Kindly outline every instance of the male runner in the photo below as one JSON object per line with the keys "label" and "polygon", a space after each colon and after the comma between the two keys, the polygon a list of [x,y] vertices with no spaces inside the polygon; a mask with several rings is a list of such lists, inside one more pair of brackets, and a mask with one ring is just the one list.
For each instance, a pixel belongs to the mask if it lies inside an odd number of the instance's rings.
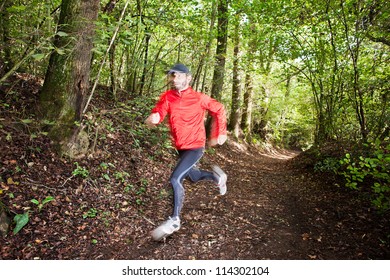
{"label": "male runner", "polygon": [[146,120],[146,124],[153,126],[162,122],[167,114],[169,117],[169,124],[172,138],[179,155],[179,160],[171,175],[170,180],[174,193],[174,202],[173,213],[168,219],[152,232],[152,237],[158,241],[180,229],[180,214],[183,204],[185,191],[183,185],[183,180],[187,178],[194,182],[205,180],[213,181],[217,186],[221,195],[226,193],[226,187],[227,175],[217,166],[213,166],[213,172],[198,169],[196,165],[203,155],[206,143],[206,133],[204,121],[207,110],[213,119],[209,145],[213,146],[217,144],[221,145],[227,140],[226,127],[226,113],[223,105],[214,99],[203,93],[197,92],[190,87],[190,83],[192,76],[188,68],[184,65],[179,63],[174,65],[168,72],[168,78],[173,88],[166,91],[161,95],[159,100],[153,109],[151,114]]}

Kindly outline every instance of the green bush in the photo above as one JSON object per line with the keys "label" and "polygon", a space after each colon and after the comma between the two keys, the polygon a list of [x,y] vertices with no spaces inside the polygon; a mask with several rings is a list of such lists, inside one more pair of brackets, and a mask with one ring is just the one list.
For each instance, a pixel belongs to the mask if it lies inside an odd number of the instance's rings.
{"label": "green bush", "polygon": [[335,158],[331,157],[328,157],[323,160],[315,164],[314,169],[317,172],[332,172],[336,173],[337,171],[340,167],[340,159]]}
{"label": "green bush", "polygon": [[346,180],[346,187],[357,190],[361,190],[363,183],[370,183],[372,194],[371,200],[374,206],[383,211],[390,209],[390,177],[389,173],[390,167],[390,155],[388,152],[390,149],[390,143],[386,147],[382,146],[377,142],[371,145],[373,149],[369,156],[362,156],[354,157],[348,153],[340,162],[342,168],[338,173],[344,176]]}

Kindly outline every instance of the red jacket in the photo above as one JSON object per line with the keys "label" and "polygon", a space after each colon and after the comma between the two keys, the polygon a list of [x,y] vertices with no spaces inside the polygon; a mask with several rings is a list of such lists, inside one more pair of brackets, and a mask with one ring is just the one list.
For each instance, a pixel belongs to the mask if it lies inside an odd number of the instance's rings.
{"label": "red jacket", "polygon": [[226,135],[226,113],[223,105],[216,100],[205,94],[195,91],[190,87],[180,93],[176,90],[169,90],[163,93],[156,105],[152,110],[152,113],[160,113],[160,124],[168,113],[169,117],[169,124],[174,143],[177,149],[181,150],[199,148],[205,146],[206,138],[206,134],[204,122],[206,109],[213,118],[210,139],[216,139],[221,135]]}

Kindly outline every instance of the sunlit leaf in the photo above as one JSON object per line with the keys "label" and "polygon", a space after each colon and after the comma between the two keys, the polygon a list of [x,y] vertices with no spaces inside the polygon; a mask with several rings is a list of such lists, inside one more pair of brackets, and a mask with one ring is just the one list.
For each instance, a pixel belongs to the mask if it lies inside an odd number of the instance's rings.
{"label": "sunlit leaf", "polygon": [[56,52],[61,55],[64,55],[65,53],[65,51],[63,49],[59,48],[55,50],[57,51]]}
{"label": "sunlit leaf", "polygon": [[38,61],[42,60],[45,56],[45,54],[35,54],[31,56],[33,57],[31,58],[33,58],[37,61]]}
{"label": "sunlit leaf", "polygon": [[50,196],[49,196],[45,198],[42,202],[43,205],[51,201],[55,200],[54,197]]}
{"label": "sunlit leaf", "polygon": [[38,205],[39,203],[39,201],[35,199],[31,199],[30,201],[35,204]]}
{"label": "sunlit leaf", "polygon": [[17,234],[28,222],[29,221],[29,217],[28,212],[26,212],[22,214],[17,214],[14,218],[14,223],[15,221],[16,225],[13,231],[14,234]]}
{"label": "sunlit leaf", "polygon": [[16,5],[12,6],[8,8],[7,9],[7,10],[9,13],[22,12],[26,10],[26,6],[19,6]]}
{"label": "sunlit leaf", "polygon": [[57,32],[57,35],[61,37],[67,37],[68,35],[68,34],[62,31],[58,31],[60,32]]}

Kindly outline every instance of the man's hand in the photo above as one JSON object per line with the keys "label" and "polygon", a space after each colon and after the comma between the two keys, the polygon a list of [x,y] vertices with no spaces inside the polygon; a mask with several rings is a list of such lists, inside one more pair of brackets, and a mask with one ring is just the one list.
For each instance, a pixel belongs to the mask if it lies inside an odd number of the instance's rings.
{"label": "man's hand", "polygon": [[227,139],[227,136],[225,135],[219,135],[218,138],[216,138],[210,139],[209,144],[210,146],[214,146],[218,144],[221,145],[223,145]]}
{"label": "man's hand", "polygon": [[226,141],[227,139],[227,135],[219,135],[218,138],[217,142],[219,145],[223,145]]}
{"label": "man's hand", "polygon": [[145,121],[146,124],[150,127],[152,127],[158,124],[160,120],[160,116],[159,113],[152,113]]}

